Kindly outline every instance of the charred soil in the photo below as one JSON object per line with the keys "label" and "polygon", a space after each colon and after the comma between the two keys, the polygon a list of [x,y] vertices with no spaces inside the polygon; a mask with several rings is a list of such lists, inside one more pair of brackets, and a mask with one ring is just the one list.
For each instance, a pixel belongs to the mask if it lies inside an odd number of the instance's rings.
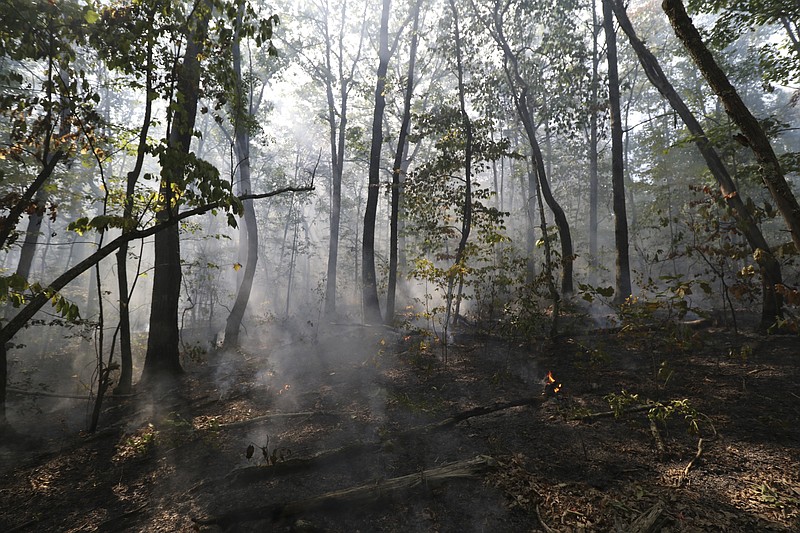
{"label": "charred soil", "polygon": [[[239,351],[211,353],[201,360],[185,361],[186,375],[174,387],[107,399],[99,431],[92,435],[56,431],[63,410],[31,415],[32,427],[16,425],[3,439],[0,485],[0,531],[488,531],[800,531],[800,347],[795,336],[760,337],[711,328],[694,329],[677,326],[583,333],[529,343],[478,335],[457,334],[446,349],[435,337],[339,323],[277,343],[255,342]],[[12,401],[11,408],[22,409],[31,398]]]}

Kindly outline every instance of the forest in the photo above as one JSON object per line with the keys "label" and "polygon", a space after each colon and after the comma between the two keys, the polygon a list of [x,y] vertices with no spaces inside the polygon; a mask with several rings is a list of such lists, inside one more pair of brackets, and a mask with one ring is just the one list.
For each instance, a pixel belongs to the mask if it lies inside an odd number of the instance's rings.
{"label": "forest", "polygon": [[792,0],[0,0],[0,531],[577,532],[800,531],[800,2]]}

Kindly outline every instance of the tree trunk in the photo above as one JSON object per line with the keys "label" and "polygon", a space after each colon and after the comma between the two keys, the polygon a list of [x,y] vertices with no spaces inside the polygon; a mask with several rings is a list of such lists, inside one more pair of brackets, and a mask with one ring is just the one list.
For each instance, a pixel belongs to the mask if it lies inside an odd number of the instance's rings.
{"label": "tree trunk", "polygon": [[795,248],[800,252],[800,207],[786,179],[777,157],[763,129],[742,100],[703,42],[700,35],[687,14],[681,0],[663,0],[662,7],[669,19],[677,36],[682,42],[710,86],[721,100],[728,115],[741,130],[761,167],[762,178],[773,198],[790,231]]}
{"label": "tree trunk", "polygon": [[373,117],[367,198],[367,202],[365,210],[362,243],[362,290],[364,322],[371,324],[378,324],[382,322],[377,289],[377,281],[375,265],[375,228],[380,181],[381,148],[383,143],[382,124],[385,105],[385,96],[386,76],[390,55],[388,41],[388,22],[390,11],[390,0],[384,0],[383,4],[380,29],[379,65],[377,71],[377,80],[375,94],[375,104]]}
{"label": "tree trunk", "polygon": [[749,212],[722,160],[709,140],[699,122],[668,80],[655,57],[637,36],[624,8],[619,0],[613,0],[612,4],[618,23],[627,35],[648,79],[668,101],[681,118],[692,136],[711,173],[714,177],[727,204],[737,221],[739,227],[761,266],[763,296],[762,307],[762,328],[772,325],[781,314],[781,296],[775,292],[775,286],[782,282],[781,269],[760,229]]}
{"label": "tree trunk", "polygon": [[[127,263],[128,243],[124,242],[120,247],[116,255],[117,265],[119,301],[120,351],[120,375],[118,384],[114,392],[118,394],[127,394],[131,392],[132,384],[132,355],[130,319],[130,291],[127,273]],[[126,221],[132,221],[135,187],[142,170],[147,144],[152,112],[152,99],[150,95],[153,91],[152,82],[152,40],[148,39],[148,44],[145,74],[146,99],[142,129],[140,133],[136,160],[133,169],[127,174],[126,193],[123,215]],[[129,231],[123,228],[123,233]]]}
{"label": "tree trunk", "polygon": [[[552,194],[546,174],[546,170],[541,150],[536,135],[536,128],[527,98],[528,86],[519,71],[518,61],[510,47],[503,31],[503,23],[500,6],[496,5],[493,22],[494,26],[493,36],[503,51],[506,65],[506,75],[514,93],[513,97],[518,114],[527,134],[538,179],[538,183],[545,201],[553,214],[559,234],[562,257],[562,279],[561,288],[562,294],[569,294],[573,292],[573,269],[574,255],[569,225],[565,213]],[[507,67],[507,63],[511,63],[511,69]]]}
{"label": "tree trunk", "polygon": [[[155,245],[153,287],[147,351],[143,372],[143,381],[162,377],[176,376],[182,372],[179,356],[178,308],[180,295],[181,277],[179,226],[175,224],[155,235]],[[187,28],[186,52],[177,74],[177,93],[174,100],[175,104],[174,118],[169,136],[167,158],[172,157],[179,161],[164,161],[160,189],[164,204],[157,215],[158,220],[162,222],[178,215],[177,199],[173,197],[173,186],[179,186],[182,182],[184,167],[180,160],[189,151],[195,123],[199,93],[200,69],[199,57],[202,53],[211,12],[208,2],[201,2],[197,11],[196,26]]]}
{"label": "tree trunk", "polygon": [[597,17],[596,2],[592,0],[592,13],[593,17],[592,30],[592,82],[590,112],[589,165],[589,226],[588,230],[589,248],[589,268],[588,279],[590,285],[596,285],[599,266],[598,249],[598,209],[599,197],[598,160],[598,94],[600,54],[598,48],[597,39],[601,26],[598,22]]}
{"label": "tree trunk", "polygon": [[390,221],[390,249],[386,314],[385,321],[390,326],[394,320],[398,267],[399,223],[399,211],[401,194],[402,172],[405,167],[404,156],[407,150],[407,138],[409,130],[411,115],[411,101],[413,96],[415,67],[418,42],[418,26],[420,2],[413,4],[413,20],[411,34],[411,39],[402,121],[399,133],[392,173],[391,206]]}
{"label": "tree trunk", "polygon": [[612,142],[612,173],[613,207],[615,227],[616,262],[616,288],[614,300],[618,304],[623,303],[631,294],[631,280],[629,258],[628,230],[625,195],[623,156],[623,135],[621,119],[619,81],[617,61],[616,37],[610,0],[603,0],[603,13],[607,52],[610,119]]}
{"label": "tree trunk", "polygon": [[[234,141],[239,173],[239,194],[247,194],[251,191],[250,140],[246,118],[252,115],[250,104],[250,92],[245,94],[241,68],[240,30],[244,13],[245,3],[240,0],[236,30],[232,45],[233,68],[235,77],[237,101],[234,110]],[[247,250],[244,272],[234,305],[230,312],[226,324],[224,342],[224,348],[233,348],[239,345],[239,333],[249,299],[257,266],[258,252],[258,230],[253,201],[243,202],[244,220],[243,232],[246,238]]]}
{"label": "tree trunk", "polygon": [[[463,264],[465,260],[465,252],[471,229],[472,219],[472,168],[473,134],[472,123],[467,113],[465,99],[465,91],[463,77],[462,42],[457,8],[453,0],[449,1],[450,6],[453,16],[458,85],[459,106],[465,134],[464,162],[465,178],[465,186],[461,235],[457,248],[453,267],[448,275],[448,283],[446,317],[445,325],[449,322],[452,304],[455,297],[454,321],[458,318],[463,280]],[[457,277],[458,279],[458,291],[454,296],[453,289]]]}

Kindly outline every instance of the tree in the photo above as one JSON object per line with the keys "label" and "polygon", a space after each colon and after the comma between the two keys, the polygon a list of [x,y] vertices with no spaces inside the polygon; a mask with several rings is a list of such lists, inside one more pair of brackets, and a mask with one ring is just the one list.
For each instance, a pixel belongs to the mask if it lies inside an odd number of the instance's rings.
{"label": "tree", "polygon": [[[562,294],[570,294],[573,290],[573,269],[574,255],[569,225],[564,210],[552,194],[549,183],[543,156],[537,136],[537,126],[535,122],[531,103],[529,100],[530,86],[522,75],[518,56],[512,49],[505,32],[505,16],[510,4],[506,4],[501,10],[501,2],[495,2],[492,13],[490,33],[503,52],[504,68],[508,82],[511,88],[516,109],[527,136],[538,184],[545,201],[553,214],[559,235],[561,250],[562,271],[561,290]],[[530,191],[529,202],[533,197],[533,191]]]}
{"label": "tree", "polygon": [[414,78],[419,37],[418,32],[421,0],[417,0],[412,7],[412,18],[411,41],[402,116],[392,172],[390,226],[390,250],[387,295],[387,302],[385,322],[390,325],[394,320],[395,304],[398,270],[399,217],[401,197],[402,175],[404,167],[404,156],[407,151],[407,141],[411,118],[411,105],[414,89]]}
{"label": "tree", "polygon": [[[250,131],[253,112],[252,99],[252,86],[246,89],[242,74],[241,43],[242,38],[253,31],[253,27],[244,27],[247,3],[243,0],[239,0],[232,46],[233,81],[234,85],[233,98],[234,147],[239,177],[239,195],[251,193]],[[253,201],[243,202],[244,218],[244,231],[247,244],[244,272],[233,307],[226,322],[224,344],[226,348],[232,348],[238,345],[240,328],[249,299],[256,271],[259,241],[258,236],[258,228]],[[266,20],[265,38],[272,39],[272,25],[279,21],[275,15]],[[274,49],[270,43],[269,49],[272,54]]]}
{"label": "tree", "polygon": [[[184,176],[189,162],[190,146],[194,131],[199,96],[200,74],[200,57],[204,51],[211,14],[211,4],[204,0],[198,4],[193,17],[187,20],[185,29],[186,47],[182,62],[177,69],[176,92],[171,108],[172,121],[165,150],[160,154],[162,169],[159,195],[160,207],[157,217],[161,222],[177,217],[180,195],[185,185]],[[143,380],[178,375],[182,370],[179,359],[178,307],[181,285],[180,240],[178,226],[174,225],[155,235],[153,286],[147,350],[143,373]]]}
{"label": "tree", "polygon": [[379,60],[376,85],[369,162],[369,174],[366,206],[364,216],[362,244],[362,292],[364,321],[369,324],[381,323],[381,311],[378,297],[375,261],[375,226],[379,193],[381,164],[381,150],[383,142],[383,132],[382,128],[385,100],[386,76],[390,57],[388,24],[390,12],[390,0],[384,0],[379,31]]}
{"label": "tree", "polygon": [[611,5],[622,30],[626,33],[647,77],[679,115],[691,134],[693,139],[718,185],[724,200],[736,218],[740,228],[761,267],[763,296],[761,326],[765,328],[774,324],[781,311],[781,299],[775,287],[782,282],[780,265],[771,250],[761,231],[753,219],[726,167],[701,125],[667,78],[655,57],[637,36],[622,4],[619,0],[612,0]]}
{"label": "tree", "polygon": [[615,299],[617,303],[622,304],[631,294],[631,280],[628,247],[628,227],[625,200],[625,189],[623,159],[623,136],[620,107],[619,79],[617,64],[616,36],[614,26],[610,0],[603,0],[603,7],[604,27],[606,38],[606,50],[608,65],[608,81],[610,118],[612,141],[612,180],[616,254],[616,286]]}
{"label": "tree", "polygon": [[719,66],[687,14],[681,0],[663,0],[662,7],[667,15],[674,30],[711,88],[720,99],[728,115],[740,129],[761,167],[762,177],[789,229],[796,249],[800,253],[800,206],[787,182],[779,161],[762,127],[744,103],[724,72]]}

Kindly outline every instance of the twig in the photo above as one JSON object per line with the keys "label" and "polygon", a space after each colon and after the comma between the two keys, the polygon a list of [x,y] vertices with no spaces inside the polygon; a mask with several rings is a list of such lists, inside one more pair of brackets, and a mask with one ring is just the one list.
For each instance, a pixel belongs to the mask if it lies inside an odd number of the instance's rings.
{"label": "twig", "polygon": [[678,480],[678,486],[682,486],[689,472],[696,462],[701,456],[703,452],[703,444],[704,440],[701,436],[698,441],[697,447],[697,451],[694,458],[687,464]]}
{"label": "twig", "polygon": [[340,414],[328,411],[304,411],[302,412],[278,413],[272,413],[248,419],[222,424],[220,424],[213,429],[218,430],[227,430],[274,419],[283,418],[289,418],[321,416],[337,417],[341,416]]}
{"label": "twig", "polygon": [[542,527],[545,531],[547,533],[557,533],[557,530],[554,529],[548,526],[543,519],[540,512],[539,505],[537,504],[535,509],[537,518],[539,521]]}

